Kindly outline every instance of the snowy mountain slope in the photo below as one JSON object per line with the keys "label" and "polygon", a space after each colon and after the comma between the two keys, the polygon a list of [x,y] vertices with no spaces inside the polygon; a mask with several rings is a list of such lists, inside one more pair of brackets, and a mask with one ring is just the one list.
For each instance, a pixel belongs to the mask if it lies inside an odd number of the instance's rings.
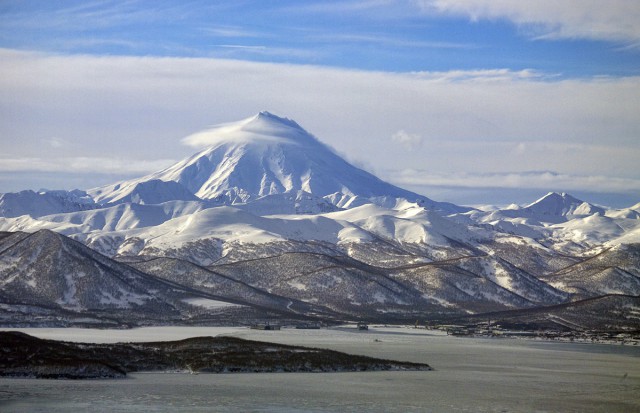
{"label": "snowy mountain slope", "polygon": [[[35,234],[0,234],[0,274],[9,276],[4,278],[0,305],[10,303],[43,307],[54,298],[58,309],[93,314],[100,311],[118,315],[140,301],[149,300],[149,292],[162,303],[170,302],[181,310],[176,312],[184,317],[184,305],[200,295],[207,299],[248,305],[255,309],[287,317],[320,317],[326,319],[345,317],[385,320],[410,320],[430,314],[476,313],[517,308],[526,308],[564,302],[573,294],[576,298],[597,296],[602,293],[635,294],[638,286],[631,283],[639,266],[638,249],[627,246],[617,247],[604,254],[571,265],[546,277],[534,277],[501,258],[487,255],[462,257],[437,261],[415,262],[393,267],[380,267],[366,264],[335,251],[330,255],[311,252],[295,252],[224,263],[220,262],[205,268],[186,261],[162,258],[130,262],[138,271],[103,257],[99,260],[110,269],[122,268],[125,275],[118,278],[128,281],[132,274],[153,274],[155,285],[146,287],[147,296],[140,293],[131,300],[120,298],[114,308],[95,308],[76,298],[79,283],[87,281],[82,290],[100,291],[112,283],[103,284],[100,277],[89,277],[85,274],[98,268],[91,258],[100,255],[49,231],[41,231]],[[46,288],[53,297],[42,297],[30,291],[25,294],[32,298],[25,302],[9,298],[24,295],[24,286],[41,285],[42,281],[29,278],[30,273],[41,274],[40,266],[44,266],[47,279],[58,280],[53,284],[62,286]],[[595,276],[588,276],[581,282],[590,289],[578,288],[572,284],[558,284],[561,275],[567,282],[573,274],[589,273],[593,270]],[[75,247],[88,256],[75,263]],[[157,284],[161,278],[169,281],[169,293]],[[367,257],[374,262],[381,257],[372,248]],[[47,255],[37,251],[40,244],[46,245]],[[209,312],[202,310],[201,316],[217,319]],[[44,238],[35,246],[25,241]],[[92,301],[100,300],[95,292],[88,295]],[[265,253],[274,243],[264,243]],[[70,248],[74,259],[70,261],[67,256]],[[140,317],[149,319],[143,308]],[[23,261],[16,266],[14,256]],[[15,267],[22,268],[19,272],[10,273]],[[162,317],[172,317],[164,310]],[[63,241],[50,240],[51,235]],[[153,305],[153,314],[159,310]],[[252,256],[260,255],[253,250]],[[611,268],[612,262],[619,264]],[[18,279],[22,282],[11,284]]]}
{"label": "snowy mountain slope", "polygon": [[149,205],[130,203],[125,203],[84,211],[46,215],[35,219],[27,215],[14,218],[0,218],[0,230],[9,231],[22,231],[33,232],[43,229],[49,229],[69,236],[89,233],[119,231],[159,225],[171,219],[193,213],[210,207],[212,205],[205,201],[170,201],[161,204]]}
{"label": "snowy mountain slope", "polygon": [[632,208],[617,210],[602,208],[575,198],[568,194],[552,192],[524,207],[514,206],[504,209],[489,211],[481,211],[477,210],[449,216],[453,221],[469,225],[480,225],[493,230],[518,237],[533,239],[560,252],[571,254],[579,254],[598,247],[640,242],[640,214]]}
{"label": "snowy mountain slope", "polygon": [[617,219],[596,214],[582,218],[576,218],[565,223],[552,226],[554,233],[554,238],[558,239],[567,240],[590,247],[593,247],[607,243],[617,244],[616,240],[640,229],[640,221],[633,219]]}
{"label": "snowy mountain slope", "polygon": [[[212,207],[204,201],[172,201],[157,205],[121,204],[94,210],[45,216],[36,219],[26,216],[15,218],[0,218],[0,231],[36,231],[40,229],[50,229],[70,236],[109,256],[127,255],[166,256],[193,260],[199,264],[207,265],[219,259],[233,249],[255,244],[297,242],[322,242],[353,250],[353,244],[383,242],[411,245],[416,254],[423,259],[439,259],[456,255],[455,250],[462,251],[477,248],[489,253],[493,249],[519,251],[509,254],[509,260],[519,260],[518,256],[531,256],[533,266],[526,267],[536,273],[547,273],[544,262],[536,257],[546,256],[545,261],[555,260],[558,254],[550,249],[576,254],[603,245],[616,245],[623,242],[636,242],[640,231],[640,220],[600,215],[578,216],[556,224],[535,222],[522,218],[500,218],[495,215],[501,211],[485,212],[477,211],[446,217],[410,202],[394,203],[394,210],[370,203],[344,210],[322,213],[300,215],[301,201],[308,203],[304,208],[324,210],[336,208],[309,194],[300,192],[265,196],[250,202],[233,206]],[[272,214],[276,212],[287,212],[292,214]]]}
{"label": "snowy mountain slope", "polygon": [[[124,231],[138,228],[156,226],[174,218],[191,214],[206,209],[218,206],[215,202],[198,200],[200,201],[169,201],[157,204],[125,203],[118,203],[89,210],[65,213],[58,213],[40,216],[36,219],[26,215],[13,218],[0,218],[0,230],[11,231],[36,231],[40,229],[50,229],[66,235],[83,234],[94,232],[101,232]],[[248,204],[238,204],[233,207],[257,216],[277,214],[305,214],[309,215],[339,210],[334,205],[321,198],[302,192],[264,196]]]}
{"label": "snowy mountain slope", "polygon": [[[335,206],[304,192],[264,196],[252,202],[232,206],[212,207],[204,201],[173,201],[155,205],[125,203],[88,211],[45,216],[35,219],[28,217],[0,218],[0,231],[32,231],[42,229],[50,229],[70,236],[109,256],[154,252],[179,249],[200,242],[210,242],[214,250],[235,243],[251,244],[292,240],[299,241],[316,241],[337,244],[349,242],[368,242],[379,238],[396,242],[429,244],[433,247],[450,246],[455,242],[472,244],[482,239],[491,239],[491,234],[484,230],[454,223],[435,212],[426,210],[415,203],[394,203],[395,210],[369,204],[339,212]],[[215,260],[220,255],[208,257]],[[322,213],[309,214],[315,210]]]}
{"label": "snowy mountain slope", "polygon": [[288,296],[277,295],[277,292],[270,288],[270,293],[243,280],[239,280],[211,269],[199,266],[188,261],[170,258],[156,258],[149,260],[130,264],[143,272],[187,286],[193,289],[210,293],[212,297],[228,301],[249,305],[269,311],[285,313],[322,315],[326,317],[335,317],[336,315],[322,305],[305,303],[299,299]]}
{"label": "snowy mountain slope", "polygon": [[606,211],[605,216],[613,218],[636,219],[640,219],[640,212],[637,211],[631,208],[627,208],[629,209],[611,210]]}
{"label": "snowy mountain slope", "polygon": [[108,207],[88,211],[64,214],[56,214],[40,217],[38,220],[57,224],[67,225],[61,232],[66,234],[83,233],[94,231],[116,231],[155,226],[159,225],[171,219],[182,216],[189,215],[207,208],[209,204],[203,201],[169,201],[162,203],[150,205],[134,203],[123,203]]}
{"label": "snowy mountain slope", "polygon": [[615,239],[606,241],[606,246],[612,246],[628,244],[640,244],[640,226],[636,226],[635,228],[625,231],[625,233],[619,237]]}
{"label": "snowy mountain slope", "polygon": [[422,292],[424,298],[434,304],[439,305],[453,312],[463,311],[469,313],[496,311],[515,308],[525,308],[535,306],[532,302],[500,286],[488,279],[454,265],[424,265],[392,273],[393,278],[413,287]]}
{"label": "snowy mountain slope", "polygon": [[487,222],[496,221],[494,222],[508,221],[515,225],[534,226],[542,226],[545,224],[555,224],[565,222],[574,218],[596,215],[605,215],[605,209],[583,201],[565,193],[549,192],[544,196],[532,203],[523,207],[515,206],[511,206],[505,209],[501,209],[494,211],[472,211],[466,215],[477,221]]}
{"label": "snowy mountain slope", "polygon": [[221,257],[223,244],[262,244],[270,242],[285,242],[290,240],[340,242],[341,231],[345,230],[359,240],[371,239],[372,235],[346,222],[338,222],[319,215],[306,215],[304,219],[294,220],[295,216],[258,216],[242,210],[243,204],[239,208],[231,207],[202,208],[201,203],[168,203],[157,205],[122,204],[84,213],[53,215],[36,219],[26,216],[15,218],[0,218],[0,231],[37,231],[41,229],[49,229],[69,236],[108,256],[123,255],[167,255],[186,259],[178,252],[183,251],[191,258],[195,258],[194,252],[202,251],[204,255],[196,262],[203,263],[215,261]]}
{"label": "snowy mountain slope", "polygon": [[254,286],[288,297],[297,297],[303,301],[327,307],[339,313],[352,316],[367,317],[380,312],[404,317],[416,311],[435,310],[438,306],[428,302],[415,289],[394,280],[387,275],[388,271],[372,267],[343,255],[328,255],[315,253],[293,252],[257,259],[210,266],[215,271]]}
{"label": "snowy mountain slope", "polygon": [[[640,206],[613,211],[561,193],[549,193],[529,205],[479,210],[434,201],[385,182],[349,164],[293,121],[263,112],[254,117],[220,126],[187,139],[207,142],[211,146],[160,172],[87,191],[30,191],[0,195],[0,231],[24,231],[32,234],[0,232],[0,324],[7,309],[24,317],[40,312],[54,321],[58,315],[87,314],[94,320],[130,320],[133,324],[155,320],[244,320],[274,317],[338,319],[413,320],[435,314],[476,313],[554,305],[607,294],[640,295],[640,254]],[[213,311],[206,306],[225,308]]]}
{"label": "snowy mountain slope", "polygon": [[161,280],[109,259],[66,237],[47,230],[42,230],[32,234],[14,233],[0,239],[0,288],[2,295],[0,304],[4,309],[29,307],[44,310],[60,320],[67,319],[89,320],[93,323],[121,323],[130,324],[166,322],[173,320],[180,320],[198,313],[188,303],[189,298],[208,298],[207,294],[187,289],[178,285]]}
{"label": "snowy mountain slope", "polygon": [[402,209],[389,210],[375,205],[365,205],[345,211],[325,215],[328,217],[342,219],[351,222],[385,240],[393,240],[405,243],[416,243],[437,246],[449,246],[454,241],[466,244],[474,244],[481,240],[492,239],[492,234],[479,228],[459,224],[442,216],[436,212],[424,209],[417,204],[405,203]]}
{"label": "snowy mountain slope", "polygon": [[234,204],[235,207],[259,216],[272,215],[289,215],[300,214],[311,215],[336,211],[340,209],[331,202],[324,198],[318,197],[303,191],[293,191],[281,194],[266,195],[258,198],[250,202],[241,204]]}
{"label": "snowy mountain slope", "polygon": [[207,139],[215,141],[212,146],[168,168],[141,178],[93,189],[88,191],[97,203],[103,204],[131,198],[132,191],[141,184],[155,180],[177,182],[200,199],[215,199],[230,204],[247,202],[262,196],[299,191],[304,191],[318,197],[330,196],[340,200],[341,206],[347,203],[355,196],[370,199],[381,198],[405,198],[414,202],[420,200],[425,206],[450,213],[470,210],[451,204],[434,202],[427,198],[384,182],[371,174],[355,167],[344,160],[293,121],[273,115],[267,112],[262,112],[257,115],[239,122],[219,126],[206,132]]}
{"label": "snowy mountain slope", "polygon": [[[391,210],[370,204],[348,210],[312,215],[271,215],[259,216],[246,211],[244,204],[236,207],[224,206],[199,210],[153,225],[140,225],[133,215],[124,215],[118,220],[112,220],[123,225],[99,228],[103,221],[99,221],[96,230],[83,230],[91,213],[82,215],[85,219],[72,229],[64,220],[59,229],[76,239],[109,256],[122,255],[167,255],[179,258],[194,259],[193,250],[204,249],[208,250],[197,263],[205,265],[218,259],[228,250],[243,245],[293,241],[306,242],[321,242],[337,245],[348,243],[369,242],[380,239],[392,242],[428,244],[431,248],[452,247],[457,244],[475,244],[481,240],[491,239],[491,233],[480,228],[471,228],[452,222],[432,211],[426,211],[414,204],[404,210]],[[124,204],[109,208],[110,213],[123,210],[154,208],[150,206]],[[160,214],[161,221],[167,216]],[[48,221],[49,229],[53,225]]]}
{"label": "snowy mountain slope", "polygon": [[469,259],[460,259],[458,266],[461,268],[483,277],[493,282],[503,288],[529,301],[538,305],[546,305],[562,303],[570,299],[568,294],[551,286],[502,258],[495,256],[486,256]]}
{"label": "snowy mountain slope", "polygon": [[45,191],[35,192],[30,190],[26,190],[15,193],[8,193],[0,194],[0,217],[18,217],[24,215],[28,215],[35,218],[45,215],[86,210],[91,209],[95,207],[93,200],[83,191],[78,190],[70,191]]}
{"label": "snowy mountain slope", "polygon": [[545,246],[531,239],[505,235],[501,237],[496,237],[496,241],[485,244],[483,248],[487,253],[493,256],[498,257],[510,263],[519,269],[537,277],[555,272],[584,260],[582,257],[560,254],[551,248]]}
{"label": "snowy mountain slope", "polygon": [[566,267],[553,273],[542,276],[541,279],[559,289],[576,295],[583,298],[609,294],[619,294],[640,296],[640,243],[630,245],[618,245],[592,257]]}
{"label": "snowy mountain slope", "polygon": [[200,199],[178,182],[170,181],[164,181],[157,179],[152,179],[147,181],[137,182],[125,186],[118,189],[118,196],[110,199],[109,204],[129,203],[144,204],[158,204],[170,201],[196,201]]}
{"label": "snowy mountain slope", "polygon": [[[88,233],[82,241],[90,245],[121,243],[131,239],[140,240],[140,249],[133,255],[165,255],[169,249],[172,256],[180,258],[193,258],[193,250],[203,243],[208,254],[196,263],[205,265],[218,259],[223,255],[223,249],[246,244],[262,244],[292,240],[305,241],[322,241],[337,244],[346,230],[350,234],[357,233],[359,241],[369,239],[371,235],[348,222],[331,220],[320,215],[315,216],[260,217],[233,207],[218,207],[202,210],[186,216],[175,218],[157,226],[124,231]],[[119,245],[115,254],[129,255]],[[294,217],[304,217],[301,219],[289,219]]]}
{"label": "snowy mountain slope", "polygon": [[262,289],[267,289],[280,295],[297,297],[304,301],[321,304],[343,314],[364,317],[382,313],[390,317],[410,319],[417,314],[428,312],[491,311],[565,302],[570,295],[558,290],[502,260],[486,256],[461,258],[443,262],[417,263],[392,267],[380,267],[369,265],[344,255],[331,255],[297,252],[250,260],[210,266],[214,271]]}
{"label": "snowy mountain slope", "polygon": [[[522,209],[522,212],[526,212],[532,216],[538,217],[565,217],[575,215],[583,215],[604,214],[604,209],[578,199],[566,193],[549,192],[548,194]],[[540,220],[545,221],[543,218]]]}
{"label": "snowy mountain slope", "polygon": [[[144,275],[113,263],[106,258],[65,237],[47,230],[43,230],[32,234],[17,233],[2,240],[2,252],[0,256],[0,282],[4,294],[12,296],[17,302],[49,306],[56,305],[72,310],[140,307],[150,303],[166,307],[149,291],[161,288],[157,282],[152,282]],[[143,285],[146,281],[150,285]]]}
{"label": "snowy mountain slope", "polygon": [[497,313],[475,315],[450,319],[452,323],[467,324],[476,324],[482,322],[494,322],[497,318],[500,323],[503,327],[528,325],[530,329],[557,331],[568,331],[577,329],[581,330],[604,331],[608,330],[617,333],[621,331],[637,331],[640,326],[640,296],[616,295],[605,295],[597,297],[551,306],[513,310]]}

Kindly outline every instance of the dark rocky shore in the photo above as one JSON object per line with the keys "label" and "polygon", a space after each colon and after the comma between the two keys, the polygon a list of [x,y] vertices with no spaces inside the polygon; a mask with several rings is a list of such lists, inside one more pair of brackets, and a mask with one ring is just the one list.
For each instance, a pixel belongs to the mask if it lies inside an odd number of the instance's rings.
{"label": "dark rocky shore", "polygon": [[66,379],[121,378],[132,372],[171,371],[214,373],[259,372],[346,372],[402,370],[425,371],[432,369],[428,364],[393,361],[343,353],[330,350],[293,346],[246,340],[230,337],[200,337],[177,341],[109,344],[75,343],[39,339],[20,332],[0,332],[0,376],[15,377]]}

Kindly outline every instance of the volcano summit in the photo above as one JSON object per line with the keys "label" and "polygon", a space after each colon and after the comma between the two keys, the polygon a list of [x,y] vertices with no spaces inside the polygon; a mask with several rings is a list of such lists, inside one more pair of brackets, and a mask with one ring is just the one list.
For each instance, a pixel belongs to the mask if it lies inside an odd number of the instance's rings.
{"label": "volcano summit", "polygon": [[385,182],[347,162],[292,120],[262,112],[248,119],[218,126],[185,138],[185,142],[207,148],[165,169],[142,177],[83,191],[27,191],[0,195],[0,259],[0,324],[71,325],[132,325],[166,323],[246,323],[270,319],[332,321],[360,319],[389,322],[411,322],[500,312],[543,327],[577,328],[640,329],[640,204],[617,211],[582,201],[567,194],[550,193],[529,205],[484,211],[433,200]]}
{"label": "volcano summit", "polygon": [[279,117],[268,112],[261,112],[254,116],[238,122],[221,125],[185,138],[186,142],[209,145],[206,149],[170,167],[143,177],[89,190],[89,194],[100,204],[113,204],[129,200],[154,182],[154,192],[165,191],[174,199],[188,200],[191,194],[203,200],[216,200],[226,204],[246,203],[265,196],[302,191],[318,197],[324,197],[339,207],[348,207],[366,200],[387,205],[394,198],[401,198],[451,213],[470,210],[450,204],[434,202],[425,197],[384,182],[373,175],[350,164],[292,120]]}

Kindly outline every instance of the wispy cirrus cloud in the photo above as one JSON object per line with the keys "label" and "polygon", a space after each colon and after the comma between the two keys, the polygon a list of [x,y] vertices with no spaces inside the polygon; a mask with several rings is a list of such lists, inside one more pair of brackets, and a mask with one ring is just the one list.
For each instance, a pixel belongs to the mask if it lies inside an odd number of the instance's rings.
{"label": "wispy cirrus cloud", "polygon": [[162,20],[172,15],[177,16],[183,15],[188,9],[178,5],[159,4],[152,8],[142,7],[139,2],[133,1],[120,2],[112,1],[90,1],[56,5],[52,3],[43,7],[29,6],[16,12],[0,14],[0,22],[6,27],[24,27],[38,29],[75,30],[108,28],[142,22],[150,22]]}
{"label": "wispy cirrus cloud", "polygon": [[509,0],[414,0],[424,13],[463,16],[475,21],[489,19],[506,19],[521,27],[531,37],[541,39],[573,39],[578,38],[624,42],[632,44],[640,44],[640,2],[633,0],[609,0],[605,2],[598,0],[541,0],[531,1]]}
{"label": "wispy cirrus cloud", "polygon": [[310,34],[306,37],[312,40],[329,43],[335,43],[339,42],[346,43],[351,43],[374,44],[395,47],[424,49],[422,48],[443,49],[476,49],[482,47],[476,44],[441,41],[432,41],[400,38],[389,35],[380,34],[354,33],[325,33],[318,34]]}
{"label": "wispy cirrus cloud", "polygon": [[231,49],[236,49],[254,51],[265,51],[269,48],[267,46],[259,45],[251,45],[229,44],[217,44],[219,45],[214,45],[212,46],[217,47]]}
{"label": "wispy cirrus cloud", "polygon": [[276,47],[264,45],[232,44],[216,44],[211,46],[213,54],[218,57],[238,59],[249,56],[284,57],[289,57],[307,59],[315,59],[322,55],[322,53],[312,49],[296,48]]}
{"label": "wispy cirrus cloud", "polygon": [[233,38],[259,38],[270,36],[268,33],[251,30],[245,28],[241,26],[217,26],[203,27],[199,30],[205,34],[216,37]]}
{"label": "wispy cirrus cloud", "polygon": [[323,0],[321,1],[297,2],[296,4],[283,7],[282,10],[290,12],[295,12],[309,14],[327,14],[340,15],[356,13],[363,13],[375,11],[380,12],[389,13],[389,9],[395,9],[398,4],[398,0],[328,0],[330,1]]}

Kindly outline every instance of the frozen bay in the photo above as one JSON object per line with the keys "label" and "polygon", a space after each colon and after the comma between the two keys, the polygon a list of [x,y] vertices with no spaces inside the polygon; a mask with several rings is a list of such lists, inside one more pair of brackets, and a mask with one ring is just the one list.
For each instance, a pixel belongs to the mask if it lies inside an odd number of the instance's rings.
{"label": "frozen bay", "polygon": [[435,372],[310,373],[196,375],[161,373],[131,374],[128,379],[82,381],[50,380],[0,379],[0,410],[5,412],[128,411],[180,411],[331,412],[368,411],[391,412],[454,411],[489,412],[552,411],[575,412],[593,411],[624,412],[640,410],[640,348],[628,346],[546,342],[525,340],[458,338],[427,330],[377,327],[363,332],[348,327],[334,329],[262,331],[231,327],[151,327],[129,330],[45,329],[20,329],[25,332],[43,338],[96,342],[173,340],[196,336],[225,334],[242,338],[325,348],[383,358],[430,363]]}

